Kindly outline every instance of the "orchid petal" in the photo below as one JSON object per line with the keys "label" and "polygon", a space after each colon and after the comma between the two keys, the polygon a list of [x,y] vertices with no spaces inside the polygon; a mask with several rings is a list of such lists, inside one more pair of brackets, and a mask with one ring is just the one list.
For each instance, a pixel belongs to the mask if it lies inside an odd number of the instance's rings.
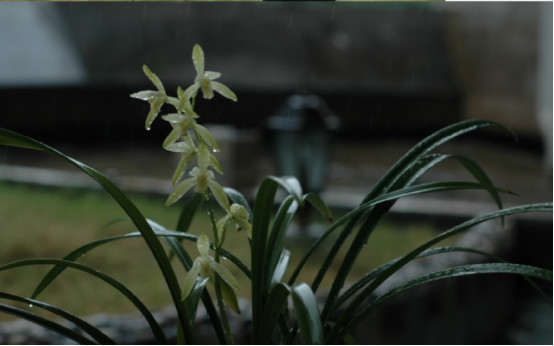
{"label": "orchid petal", "polygon": [[228,226],[228,225],[232,220],[232,216],[231,214],[227,214],[219,220],[216,224],[217,231],[218,233],[218,237],[220,244],[217,245],[221,247],[224,237],[225,231]]}
{"label": "orchid petal", "polygon": [[249,213],[248,212],[244,206],[234,203],[230,208],[231,213],[234,221],[236,222],[238,227],[239,227],[243,230],[251,237],[251,231],[252,227],[248,221],[249,217]]}
{"label": "orchid petal", "polygon": [[225,97],[230,99],[236,102],[237,101],[237,97],[229,88],[222,84],[218,82],[211,82],[211,85],[213,89]]}
{"label": "orchid petal", "polygon": [[201,142],[199,146],[198,153],[198,165],[201,170],[207,170],[210,160],[210,154],[208,149],[205,143]]}
{"label": "orchid petal", "polygon": [[219,148],[216,141],[209,131],[203,126],[198,124],[194,124],[193,126],[194,130],[198,133],[209,146],[213,148],[214,151],[219,151]]}
{"label": "orchid petal", "polygon": [[192,58],[196,71],[199,76],[204,74],[204,53],[201,47],[197,44],[195,44],[193,50]]}
{"label": "orchid petal", "polygon": [[163,143],[163,148],[166,148],[177,141],[181,135],[181,128],[179,127],[175,127],[170,133]]}
{"label": "orchid petal", "polygon": [[236,279],[235,278],[227,268],[221,264],[212,260],[211,259],[210,264],[211,268],[219,275],[219,277],[223,279],[229,286],[235,290],[239,290],[239,285]]}
{"label": "orchid petal", "polygon": [[175,185],[181,178],[185,172],[188,164],[191,160],[193,156],[193,155],[188,154],[190,155],[183,155],[177,167],[172,179],[172,185]]}
{"label": "orchid petal", "polygon": [[149,130],[152,123],[160,112],[161,108],[165,101],[165,98],[151,98],[153,99],[149,99],[150,106],[151,108],[146,120],[145,129]]}
{"label": "orchid petal", "polygon": [[192,178],[188,178],[190,179],[185,180],[178,185],[172,193],[171,193],[166,202],[166,206],[168,206],[176,202],[177,201],[196,184],[196,179]]}
{"label": "orchid petal", "polygon": [[166,100],[166,102],[176,108],[176,110],[179,110],[178,105],[179,107],[179,99],[174,97],[167,97]]}
{"label": "orchid petal", "polygon": [[174,143],[166,147],[165,149],[169,151],[183,153],[192,153],[193,151],[188,144],[189,143],[183,142],[177,142],[179,143]]}
{"label": "orchid petal", "polygon": [[181,299],[184,300],[190,293],[193,287],[196,282],[196,279],[200,271],[200,258],[196,258],[190,270],[189,271],[186,275],[183,283],[182,294],[182,295]]}
{"label": "orchid petal", "polygon": [[223,171],[218,161],[214,155],[210,154],[210,166],[214,168],[214,170],[220,174],[223,174]]}
{"label": "orchid petal", "polygon": [[209,82],[207,83],[202,83],[200,84],[204,99],[209,99],[213,98],[214,94],[212,86],[212,83],[216,83],[214,82]]}
{"label": "orchid petal", "polygon": [[200,85],[196,83],[192,85],[185,90],[181,99],[189,100],[193,95],[200,87]]}
{"label": "orchid petal", "polygon": [[195,152],[197,152],[197,149],[195,144],[191,137],[188,133],[182,134],[182,138],[190,147],[194,149]]}
{"label": "orchid petal", "polygon": [[141,91],[130,95],[130,97],[146,101],[150,100],[152,98],[158,97],[162,98],[166,95],[158,91],[146,90],[145,91]]}
{"label": "orchid petal", "polygon": [[195,118],[199,118],[199,116],[193,109],[189,99],[183,98],[182,98],[179,105],[179,110],[186,113],[186,114],[190,115]]}
{"label": "orchid petal", "polygon": [[248,221],[249,220],[239,219],[234,219],[234,220],[240,228],[242,230],[246,232],[251,239],[251,235],[252,227]]}
{"label": "orchid petal", "polygon": [[203,233],[199,235],[199,236],[196,243],[197,243],[197,247],[198,251],[199,252],[201,257],[206,258],[209,256],[210,244],[208,236],[204,233]]}
{"label": "orchid petal", "polygon": [[184,116],[182,114],[176,113],[171,113],[173,114],[169,114],[162,116],[162,120],[163,119],[173,124],[178,124],[184,120]]}
{"label": "orchid petal", "polygon": [[204,75],[210,80],[214,80],[220,77],[222,73],[210,71],[206,71]]}
{"label": "orchid petal", "polygon": [[146,75],[153,83],[159,91],[165,95],[165,90],[161,81],[146,65],[143,65],[143,70]]}
{"label": "orchid petal", "polygon": [[223,209],[227,212],[231,211],[230,210],[229,202],[226,194],[223,189],[218,183],[213,180],[208,179],[207,184],[214,196],[217,201]]}

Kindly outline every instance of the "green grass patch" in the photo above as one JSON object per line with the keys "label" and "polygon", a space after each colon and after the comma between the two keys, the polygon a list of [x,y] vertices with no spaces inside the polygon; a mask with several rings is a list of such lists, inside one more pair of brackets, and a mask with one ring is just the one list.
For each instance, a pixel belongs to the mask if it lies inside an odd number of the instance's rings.
{"label": "green grass patch", "polygon": [[[122,221],[106,226],[111,221],[126,217],[120,207],[105,192],[68,189],[58,189],[0,182],[0,263],[4,264],[26,258],[61,258],[79,246],[94,240],[136,231],[130,221]],[[170,305],[172,301],[160,272],[144,241],[140,238],[117,241],[97,248],[85,255],[78,262],[88,265],[117,279],[132,291],[151,309]],[[116,313],[135,311],[134,307],[116,291],[97,279],[68,268],[38,299],[67,310],[78,315],[87,315],[101,312]],[[437,234],[438,230],[428,223],[415,223],[398,227],[386,221],[381,224],[360,256],[351,274],[352,279],[358,278],[376,266],[405,253]],[[0,273],[0,291],[29,296],[51,266],[35,266],[15,269]],[[150,196],[132,193],[128,195],[145,216],[172,230],[175,226],[180,213],[179,204],[169,207],[164,206],[165,196]],[[249,251],[245,233],[237,234],[230,228],[224,246],[249,266]],[[300,275],[299,280],[311,283],[320,265],[331,246],[334,237],[330,237],[329,241],[320,247]],[[292,253],[291,267],[295,266],[308,247],[309,241],[295,239],[285,242]],[[192,233],[206,232],[211,238],[211,227],[203,205],[190,228]],[[239,296],[250,297],[249,280],[229,262],[228,267],[238,279],[241,286]],[[346,251],[342,251],[338,256],[322,284],[323,288],[330,285]],[[184,242],[192,258],[198,256],[195,244]],[[180,280],[184,278],[185,273],[178,262],[174,261],[174,267]],[[12,316],[0,314],[0,320],[9,320]],[[336,211],[336,219],[341,211]]]}

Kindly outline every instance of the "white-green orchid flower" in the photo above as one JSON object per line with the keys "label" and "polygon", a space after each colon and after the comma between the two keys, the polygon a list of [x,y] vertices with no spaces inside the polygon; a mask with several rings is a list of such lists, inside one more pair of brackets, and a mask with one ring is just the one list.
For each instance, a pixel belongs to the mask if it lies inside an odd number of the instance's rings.
{"label": "white-green orchid flower", "polygon": [[230,206],[229,212],[222,218],[217,222],[218,238],[223,240],[226,227],[232,222],[234,221],[236,224],[237,231],[244,230],[249,238],[253,237],[252,236],[252,227],[248,220],[249,218],[249,214],[245,207],[241,205],[235,203]]}
{"label": "white-green orchid flower", "polygon": [[158,90],[154,91],[150,90],[142,91],[132,94],[131,97],[147,101],[149,102],[151,108],[146,121],[145,127],[148,131],[152,123],[159,113],[164,103],[168,101],[168,97],[161,81],[146,65],[143,65],[143,70],[147,77],[151,80]]}
{"label": "white-green orchid flower", "polygon": [[189,107],[185,107],[186,113],[174,113],[162,116],[163,119],[167,121],[172,125],[173,129],[163,143],[163,147],[167,149],[167,147],[176,142],[180,137],[187,141],[189,137],[189,130],[193,130],[215,151],[220,151],[217,143],[209,131],[204,126],[197,124],[194,114],[190,106],[190,102],[187,101]]}
{"label": "white-green orchid flower", "polygon": [[196,192],[204,194],[208,188],[209,188],[217,201],[225,211],[229,212],[230,208],[228,199],[223,189],[214,179],[214,175],[212,171],[208,169],[210,166],[214,167],[214,162],[219,168],[219,165],[214,157],[209,152],[204,142],[200,143],[197,155],[198,159],[198,167],[196,167],[188,174],[193,177],[181,182],[170,195],[166,203],[167,206],[172,204],[179,200],[180,198],[194,186]]}
{"label": "white-green orchid flower", "polygon": [[214,272],[234,290],[238,290],[239,288],[238,282],[228,269],[220,263],[218,263],[209,255],[210,245],[208,237],[203,233],[197,238],[197,248],[200,255],[193,263],[191,268],[185,277],[182,292],[182,299],[184,300],[190,293],[196,281],[198,275],[203,278],[210,278]]}
{"label": "white-green orchid flower", "polygon": [[[199,151],[189,137],[187,137],[187,141],[180,142],[169,145],[165,149],[169,151],[181,153],[182,157],[177,167],[172,180],[172,185],[175,185],[181,178],[186,170],[187,166],[190,162],[199,152]],[[223,174],[222,170],[217,160],[207,149],[205,145],[201,146],[201,151],[203,156],[209,155],[209,165],[213,167],[218,173]]]}
{"label": "white-green orchid flower", "polygon": [[198,89],[201,89],[205,99],[211,99],[214,95],[214,90],[216,91],[225,97],[237,102],[237,97],[229,88],[222,84],[214,81],[222,75],[218,72],[206,71],[204,69],[204,53],[201,47],[196,43],[193,50],[192,58],[197,74],[194,84],[185,90],[183,96],[188,100],[196,93]]}

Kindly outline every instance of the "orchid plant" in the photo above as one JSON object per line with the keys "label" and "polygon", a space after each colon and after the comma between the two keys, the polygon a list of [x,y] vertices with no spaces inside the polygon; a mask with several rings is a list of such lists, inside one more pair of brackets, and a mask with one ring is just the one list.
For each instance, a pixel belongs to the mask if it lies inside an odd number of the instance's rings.
{"label": "orchid plant", "polygon": [[[221,207],[227,214],[216,223],[213,218],[213,212],[210,213],[212,223],[215,248],[215,260],[209,256],[209,239],[205,233],[200,234],[197,245],[200,256],[194,262],[184,281],[182,296],[183,301],[187,298],[199,273],[201,278],[214,277],[217,298],[221,316],[225,315],[222,287],[233,303],[235,302],[234,291],[238,289],[238,283],[229,270],[220,263],[220,253],[225,237],[226,230],[231,221],[235,221],[239,228],[243,228],[247,235],[251,236],[251,226],[248,220],[249,214],[245,207],[236,203],[230,205],[228,198],[222,187],[216,182],[214,174],[210,167],[218,173],[223,174],[220,164],[210,151],[219,152],[217,142],[208,130],[196,122],[200,117],[194,110],[195,100],[200,89],[204,98],[209,99],[214,98],[214,90],[226,97],[236,102],[238,98],[228,87],[214,80],[221,76],[220,72],[205,71],[204,51],[197,43],[193,49],[192,60],[197,73],[194,83],[185,90],[179,87],[177,91],[178,98],[168,97],[161,81],[145,64],[143,71],[159,91],[142,91],[131,95],[131,97],[147,101],[151,104],[146,124],[147,130],[160,112],[164,102],[174,106],[177,112],[162,116],[162,119],[170,123],[173,129],[161,146],[168,151],[180,152],[182,156],[172,180],[173,185],[177,184],[185,172],[188,164],[196,156],[198,165],[191,170],[189,174],[192,178],[185,179],[177,185],[166,202],[168,206],[178,201],[191,189],[202,196],[211,210],[210,192]],[[227,339],[232,339],[227,319],[223,318]],[[232,304],[233,309],[238,312],[238,304]],[[223,287],[218,279],[225,281]]]}
{"label": "orchid plant", "polygon": [[[251,343],[256,344],[292,344],[300,341],[306,344],[337,344],[351,341],[350,331],[385,302],[410,288],[437,280],[466,275],[494,273],[520,274],[540,291],[531,278],[552,281],[552,271],[535,267],[508,263],[497,256],[473,249],[454,247],[430,248],[435,244],[483,222],[516,214],[534,212],[552,212],[552,202],[503,208],[499,194],[511,192],[495,186],[477,163],[466,156],[430,153],[441,145],[464,134],[486,127],[507,128],[495,122],[484,120],[470,120],[451,125],[425,138],[404,155],[374,186],[359,206],[337,220],[333,220],[330,210],[317,194],[303,192],[298,180],[293,177],[269,177],[260,184],[252,209],[248,200],[236,190],[219,186],[214,173],[223,174],[223,170],[214,154],[220,151],[217,142],[206,127],[197,123],[201,116],[193,110],[199,90],[205,99],[214,98],[214,91],[236,102],[237,96],[224,85],[215,81],[222,74],[205,70],[204,53],[199,44],[193,47],[192,60],[197,74],[191,87],[177,89],[177,97],[168,96],[161,81],[146,65],[142,69],[157,89],[138,92],[130,96],[150,103],[145,126],[148,131],[166,103],[172,106],[175,112],[161,116],[172,128],[162,145],[163,149],[182,155],[172,179],[174,190],[168,197],[166,205],[174,205],[193,189],[194,193],[182,206],[182,212],[175,230],[170,230],[151,220],[147,220],[129,198],[109,179],[94,169],[38,141],[5,129],[0,129],[0,144],[44,151],[65,160],[95,179],[123,209],[139,231],[123,235],[100,239],[77,248],[62,259],[28,259],[0,266],[0,271],[31,265],[54,265],[29,298],[0,291],[0,298],[16,302],[22,302],[47,310],[78,327],[79,331],[9,304],[0,304],[0,311],[26,319],[52,330],[82,344],[115,344],[114,340],[97,327],[68,312],[36,299],[65,269],[79,270],[106,282],[132,302],[147,321],[158,344],[168,344],[168,338],[148,308],[126,287],[114,278],[75,261],[85,253],[109,242],[141,236],[149,247],[164,278],[178,316],[177,339],[180,344],[193,344],[196,340],[194,329],[197,309],[201,300],[212,323],[215,333],[222,344],[234,344],[234,336],[228,320],[227,307],[241,313],[237,301],[238,282],[220,259],[225,257],[251,280],[252,315]],[[403,256],[371,270],[347,289],[343,290],[354,263],[381,219],[399,199],[407,196],[460,189],[478,189],[487,191],[500,209],[471,219],[440,234]],[[451,252],[469,252],[481,254],[491,262],[453,267],[410,280],[380,296],[375,296],[376,289],[388,278],[414,259]],[[294,215],[309,202],[329,223],[328,227],[307,250],[294,269],[289,267],[291,253],[284,247],[284,239]],[[444,160],[457,160],[477,181],[448,181],[414,184],[422,175]],[[223,247],[227,229],[233,224],[244,233],[250,248],[250,268]],[[311,284],[306,283],[301,271],[316,249],[331,235],[337,235],[332,247],[327,254]],[[315,296],[325,275],[349,236],[354,236],[323,304],[318,304]],[[208,237],[209,230],[196,235],[189,232],[189,227],[203,200],[210,218],[212,242]],[[195,242],[200,256],[193,260],[181,244],[183,240]],[[177,259],[188,273],[182,278],[178,278],[171,264],[173,258]],[[281,187],[288,195],[279,204],[278,210],[274,214],[276,192]],[[215,221],[212,197],[226,214],[219,220]],[[218,309],[214,305],[209,290],[204,289],[208,283],[213,283]],[[194,159],[197,165],[189,171],[190,178],[182,179]],[[161,239],[169,246],[170,253],[162,246]]]}

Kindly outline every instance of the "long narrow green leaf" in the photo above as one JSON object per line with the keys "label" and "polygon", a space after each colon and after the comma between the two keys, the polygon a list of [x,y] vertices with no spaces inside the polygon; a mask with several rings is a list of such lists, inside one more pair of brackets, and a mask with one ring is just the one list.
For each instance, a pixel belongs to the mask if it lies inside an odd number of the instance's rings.
{"label": "long narrow green leaf", "polygon": [[359,312],[351,321],[338,331],[331,331],[326,341],[331,342],[334,340],[341,340],[355,325],[359,323],[378,307],[391,298],[411,288],[437,280],[455,277],[482,274],[515,274],[537,278],[550,281],[553,281],[553,275],[552,271],[531,266],[506,263],[489,263],[483,264],[464,265],[434,272],[409,281],[402,285],[386,293]]}
{"label": "long narrow green leaf", "polygon": [[0,266],[0,272],[6,270],[24,266],[35,265],[62,265],[76,269],[85,272],[102,280],[121,293],[132,303],[133,303],[145,318],[147,321],[158,343],[163,344],[167,343],[165,335],[157,322],[154,318],[149,310],[132,292],[123,285],[111,277],[84,265],[68,261],[56,259],[25,259]]}
{"label": "long narrow green leaf", "polygon": [[332,212],[326,204],[321,198],[318,194],[309,192],[311,193],[308,193],[303,196],[303,200],[308,202],[318,210],[321,215],[324,216],[331,224],[333,221]]}
{"label": "long narrow green leaf", "polygon": [[262,330],[260,334],[261,336],[260,344],[270,344],[271,339],[279,317],[287,302],[287,299],[291,292],[291,290],[289,286],[283,283],[277,283],[271,290],[269,294],[268,301],[263,313],[261,325]]}
{"label": "long narrow green leaf", "polygon": [[[406,187],[410,185],[418,179],[429,170],[439,163],[444,161],[447,159],[453,159],[459,163],[478,181],[484,185],[493,186],[493,183],[486,173],[476,162],[465,156],[454,154],[429,154],[431,155],[426,155],[420,158],[420,165],[413,165],[412,169],[417,170],[407,182]],[[487,190],[497,205],[499,209],[503,208],[502,202],[497,191],[493,190]],[[501,219],[502,223],[503,225],[503,219]]]}
{"label": "long narrow green leaf", "polygon": [[[385,270],[402,258],[400,257],[383,264],[367,273],[359,280],[345,291],[337,300],[332,309],[334,311],[375,278]],[[505,260],[495,255],[482,251],[476,249],[460,247],[443,247],[426,250],[415,257],[416,259],[434,255],[452,252],[464,252],[478,254],[498,262],[506,262]]]}
{"label": "long narrow green leaf", "polygon": [[[490,127],[500,127],[510,132],[512,131],[500,124],[486,120],[467,120],[444,128],[432,134],[417,144],[398,161],[389,170],[377,183],[370,192],[364,199],[361,204],[366,203],[384,193],[390,192],[392,187],[401,188],[405,186],[409,183],[410,177],[418,171],[413,169],[414,165],[418,166],[418,162],[422,156],[448,141],[467,133],[481,128]],[[312,285],[312,290],[316,291],[336,256],[353,230],[358,221],[362,215],[354,215],[348,222],[333,245],[322,265]],[[310,256],[313,251],[308,252],[306,259]],[[373,215],[373,217],[382,217],[379,215]],[[303,266],[305,262],[298,264]],[[316,248],[320,243],[315,244]]]}
{"label": "long narrow green leaf", "polygon": [[[326,321],[337,298],[344,285],[347,277],[353,267],[355,262],[372,233],[382,217],[394,204],[396,200],[394,200],[381,204],[373,209],[358,231],[336,275],[325,305],[322,314],[322,319]],[[489,184],[482,184],[466,182],[439,182],[419,185],[409,187],[393,192],[404,191],[409,194],[415,191],[425,190],[429,191],[452,190],[471,188],[476,188],[488,190],[493,190],[506,193],[511,193],[509,191],[495,187]],[[404,181],[400,180],[398,185],[403,185]],[[410,180],[411,176],[406,178]]]}
{"label": "long narrow green leaf", "polygon": [[72,314],[64,310],[40,301],[10,294],[4,292],[0,292],[0,298],[25,303],[31,306],[41,308],[51,312],[76,325],[92,337],[100,344],[116,344],[115,342],[101,331],[87,322]]}
{"label": "long narrow green leaf", "polygon": [[197,312],[198,307],[200,298],[205,290],[204,289],[209,279],[210,278],[202,278],[198,277],[192,289],[185,299],[184,302],[185,309],[188,315],[188,322],[192,330],[194,330]]}
{"label": "long narrow green leaf", "polygon": [[300,183],[296,177],[292,176],[274,177],[276,176],[268,176],[268,178],[276,182],[292,196],[295,197],[294,198],[301,207],[305,206],[304,205],[303,192]]}
{"label": "long narrow green leaf", "polygon": [[234,189],[228,187],[224,187],[223,189],[228,196],[233,202],[238,204],[244,206],[247,211],[249,215],[249,223],[251,223],[252,225],[253,219],[253,214],[248,202],[248,201],[241,193]]}
{"label": "long narrow green leaf", "polygon": [[[144,238],[157,262],[166,282],[171,295],[180,320],[185,322],[186,318],[186,314],[180,299],[181,291],[176,276],[166,255],[163,247],[144,217],[136,207],[120,189],[102,174],[88,166],[67,156],[60,152],[42,143],[27,137],[5,129],[0,129],[0,144],[12,146],[16,146],[44,151],[54,155],[70,163],[87,174],[101,185],[113,198],[122,208],[131,219]],[[192,331],[188,328],[188,324],[183,322],[183,328],[186,340],[190,342]]]}
{"label": "long narrow green leaf", "polygon": [[273,344],[278,344],[291,345],[293,344],[293,340],[292,336],[290,332],[289,321],[289,310],[287,306],[284,306],[281,314],[278,319],[278,325],[281,332],[280,337],[281,335],[281,340],[277,340],[281,342],[276,342]]}
{"label": "long narrow green leaf", "polygon": [[281,254],[279,258],[279,260],[276,265],[274,271],[271,281],[270,288],[275,284],[281,282],[288,267],[290,256],[291,255],[289,250],[283,248]]}
{"label": "long narrow green leaf", "polygon": [[[385,175],[363,201],[369,200],[373,196],[403,188],[410,185],[420,176],[433,166],[433,160],[426,162],[422,156],[443,143],[466,132],[485,126],[502,126],[498,124],[486,121],[468,121],[453,125],[436,132],[422,141],[400,159]],[[323,311],[324,320],[329,312],[330,308],[343,286],[346,278],[359,254],[381,218],[394,205],[395,201],[382,205],[366,214],[366,220],[359,230],[355,240],[351,244],[345,259],[342,263],[337,276],[329,293],[327,303]],[[331,263],[346,239],[350,235],[359,217],[354,217],[347,225],[335,243],[313,283],[311,288],[316,291]],[[476,178],[487,186],[493,185],[478,165],[474,164],[469,160],[464,160],[460,157],[460,161]],[[497,192],[493,189],[489,189],[494,199],[499,198]]]}
{"label": "long narrow green leaf", "polygon": [[505,216],[516,214],[531,212],[552,212],[552,203],[545,203],[543,204],[537,204],[527,205],[504,209],[483,215],[465,222],[444,232],[420,246],[406,255],[386,269],[363,290],[345,310],[338,320],[334,328],[342,328],[351,314],[359,307],[363,300],[371,294],[380,284],[406,264],[430,247],[439,242],[451,236],[466,230],[480,223]]}
{"label": "long narrow green leaf", "polygon": [[322,344],[324,343],[323,328],[316,299],[314,294],[310,287],[305,282],[292,287],[292,294],[295,313],[299,326],[302,343],[307,345]]}
{"label": "long narrow green leaf", "polygon": [[343,287],[347,277],[353,267],[356,260],[367,242],[369,237],[375,229],[381,218],[393,205],[396,201],[392,200],[378,205],[370,211],[370,215],[362,224],[354,239],[350,248],[347,252],[336,274],[323,309],[321,317],[324,322],[328,320],[331,310]]}
{"label": "long narrow green leaf", "polygon": [[268,291],[271,283],[278,260],[282,252],[284,239],[285,239],[286,233],[293,218],[298,208],[298,204],[293,196],[288,196],[282,203],[274,219],[267,245],[266,257],[264,266],[268,269],[265,271],[264,284],[264,290]]}
{"label": "long narrow green leaf", "polygon": [[344,223],[349,222],[364,212],[381,203],[398,199],[404,197],[435,192],[456,190],[463,189],[495,189],[500,192],[511,193],[506,190],[477,183],[467,182],[436,182],[417,185],[397,190],[393,192],[385,194],[372,200],[367,201],[351,211],[339,219],[325,231],[307,251],[297,266],[289,281],[290,286],[296,279],[304,265],[315,250],[331,233]]}
{"label": "long narrow green leaf", "polygon": [[87,345],[97,344],[92,340],[86,337],[59,324],[42,317],[21,309],[8,305],[0,303],[0,311],[9,314],[32,322],[43,327],[53,331],[74,341],[80,344]]}
{"label": "long narrow green leaf", "polygon": [[255,203],[254,210],[251,253],[252,269],[252,319],[253,329],[252,344],[259,344],[260,336],[260,323],[263,313],[265,296],[264,287],[264,279],[268,269],[265,265],[266,248],[270,222],[273,209],[274,200],[278,185],[274,180],[269,179],[265,179],[262,183],[258,191]]}
{"label": "long narrow green leaf", "polygon": [[[356,345],[358,344],[351,334],[347,334],[344,338],[343,340],[345,344],[350,345]],[[327,321],[327,326],[328,324],[331,328],[332,327],[336,324],[335,323],[331,321]]]}

